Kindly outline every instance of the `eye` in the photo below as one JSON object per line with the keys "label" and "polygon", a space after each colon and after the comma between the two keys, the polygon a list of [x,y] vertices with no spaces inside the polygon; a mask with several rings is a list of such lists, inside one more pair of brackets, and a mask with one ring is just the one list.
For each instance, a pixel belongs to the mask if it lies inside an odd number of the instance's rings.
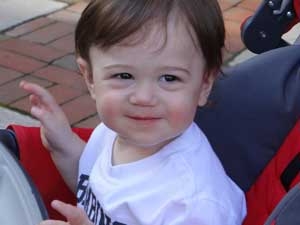
{"label": "eye", "polygon": [[113,76],[114,78],[123,79],[133,79],[133,76],[131,74],[127,73],[117,73],[119,74],[114,74]]}
{"label": "eye", "polygon": [[166,74],[167,75],[162,75],[160,78],[161,81],[170,82],[179,81],[179,78],[178,77],[174,75],[170,75]]}

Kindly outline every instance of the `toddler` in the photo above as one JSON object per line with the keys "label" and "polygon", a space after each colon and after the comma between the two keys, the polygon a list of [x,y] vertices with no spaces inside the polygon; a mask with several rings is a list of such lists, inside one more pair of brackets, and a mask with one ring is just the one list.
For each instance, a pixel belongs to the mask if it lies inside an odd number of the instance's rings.
{"label": "toddler", "polygon": [[[220,9],[216,0],[93,0],[83,12],[76,29],[75,37],[77,61],[90,93],[95,102],[101,122],[95,129],[86,145],[72,132],[64,114],[50,94],[40,86],[26,82],[21,82],[21,87],[31,93],[32,115],[38,118],[42,123],[41,135],[44,145],[49,151],[58,169],[69,186],[77,195],[79,209],[58,201],[53,201],[53,207],[67,217],[68,224],[77,225],[81,224],[144,225],[240,225],[246,213],[244,194],[239,188],[227,175],[204,134],[193,121],[197,106],[204,106],[213,84],[222,64],[222,50],[224,46],[224,25]],[[41,224],[67,224],[61,221],[46,221]]]}

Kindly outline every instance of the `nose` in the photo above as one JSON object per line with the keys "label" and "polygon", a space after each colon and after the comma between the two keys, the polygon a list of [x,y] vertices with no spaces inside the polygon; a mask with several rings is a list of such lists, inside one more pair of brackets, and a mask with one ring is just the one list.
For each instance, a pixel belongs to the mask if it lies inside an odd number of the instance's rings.
{"label": "nose", "polygon": [[134,105],[145,106],[153,106],[157,103],[157,99],[153,85],[150,84],[146,82],[138,84],[137,83],[129,98],[130,103]]}

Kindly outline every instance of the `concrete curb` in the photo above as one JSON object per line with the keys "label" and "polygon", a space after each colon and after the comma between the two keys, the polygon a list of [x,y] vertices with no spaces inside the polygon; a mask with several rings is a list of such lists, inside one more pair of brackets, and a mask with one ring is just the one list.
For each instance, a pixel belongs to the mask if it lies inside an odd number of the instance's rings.
{"label": "concrete curb", "polygon": [[15,124],[27,126],[40,126],[40,125],[39,121],[36,120],[29,116],[24,115],[20,113],[14,111],[1,107],[0,108],[0,128],[5,128],[10,124]]}
{"label": "concrete curb", "polygon": [[25,0],[27,1],[21,0],[0,0],[0,32],[3,31],[32,19],[36,18],[40,16],[45,15],[63,8],[69,4],[50,0]]}

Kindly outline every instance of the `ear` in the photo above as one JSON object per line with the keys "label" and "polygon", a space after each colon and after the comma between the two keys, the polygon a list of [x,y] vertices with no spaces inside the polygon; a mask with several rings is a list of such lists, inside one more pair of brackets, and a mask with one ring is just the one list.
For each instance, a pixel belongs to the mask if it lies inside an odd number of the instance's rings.
{"label": "ear", "polygon": [[83,76],[88,89],[92,98],[95,99],[95,95],[94,86],[93,78],[92,69],[90,65],[87,61],[80,57],[79,56],[76,60],[78,66],[80,71]]}
{"label": "ear", "polygon": [[208,97],[211,91],[213,84],[215,80],[215,76],[213,75],[208,75],[207,78],[204,78],[201,85],[201,89],[199,98],[198,102],[198,106],[204,106],[207,102]]}

